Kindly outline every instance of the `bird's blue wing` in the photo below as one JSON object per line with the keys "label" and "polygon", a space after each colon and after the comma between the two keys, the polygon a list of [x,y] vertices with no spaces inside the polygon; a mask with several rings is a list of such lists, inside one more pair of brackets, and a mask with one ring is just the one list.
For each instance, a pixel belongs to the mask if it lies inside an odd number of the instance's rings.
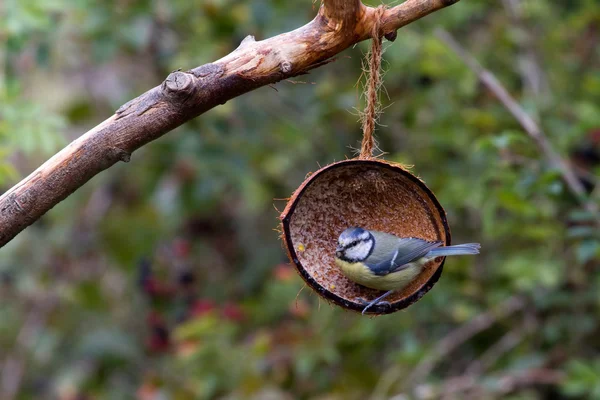
{"label": "bird's blue wing", "polygon": [[425,240],[417,238],[405,238],[399,240],[398,243],[397,248],[389,254],[389,258],[382,261],[369,263],[369,259],[365,260],[365,262],[376,275],[385,275],[402,270],[406,265],[424,256],[433,249],[441,246],[442,242],[429,242]]}

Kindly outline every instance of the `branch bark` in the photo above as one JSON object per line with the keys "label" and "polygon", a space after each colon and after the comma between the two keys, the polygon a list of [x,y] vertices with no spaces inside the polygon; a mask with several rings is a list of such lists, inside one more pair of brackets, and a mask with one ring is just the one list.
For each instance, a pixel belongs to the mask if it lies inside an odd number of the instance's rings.
{"label": "branch bark", "polygon": [[346,29],[349,29],[358,22],[359,12],[361,8],[362,4],[360,0],[323,0],[323,14],[326,19],[332,21],[336,21],[337,29],[342,31]]}
{"label": "branch bark", "polygon": [[[257,41],[251,36],[246,37],[237,49],[220,60],[186,71],[176,71],[170,74],[163,83],[120,107],[115,114],[77,139],[0,197],[0,248],[6,244],[20,232],[100,172],[120,161],[127,162],[135,150],[218,105],[257,88],[299,75],[329,62],[333,56],[356,43],[369,38],[374,19],[374,8],[367,7],[357,0],[325,0],[314,20],[300,28],[262,41]],[[459,0],[408,0],[401,4],[385,11],[382,24],[386,38],[393,40],[397,29],[442,8],[454,4]]]}

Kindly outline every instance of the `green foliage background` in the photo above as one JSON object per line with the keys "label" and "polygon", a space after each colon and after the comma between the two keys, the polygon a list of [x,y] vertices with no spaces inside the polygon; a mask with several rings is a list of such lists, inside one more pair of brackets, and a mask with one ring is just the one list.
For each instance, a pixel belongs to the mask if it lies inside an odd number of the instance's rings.
{"label": "green foliage background", "polygon": [[[600,279],[598,273],[600,240],[597,228],[520,126],[452,52],[433,33],[438,26],[448,30],[496,76],[540,124],[557,150],[566,158],[574,158],[574,149],[592,145],[591,133],[600,128],[600,8],[595,0],[566,2],[465,0],[399,30],[396,42],[385,44],[385,107],[377,137],[387,159],[411,165],[445,206],[455,242],[481,241],[483,251],[480,257],[448,260],[442,279],[421,301],[401,313],[369,319],[330,306],[308,290],[287,264],[276,232],[278,209],[309,172],[352,154],[361,136],[355,108],[360,108],[360,89],[356,87],[366,42],[344,52],[337,61],[293,82],[287,81],[249,93],[211,111],[133,154],[130,164],[120,164],[99,175],[8,244],[0,253],[0,394],[16,382],[17,399],[255,399],[600,398]],[[0,6],[0,190],[6,190],[74,138],[112,114],[121,104],[160,83],[171,70],[192,68],[227,55],[249,33],[261,39],[290,30],[312,19],[318,7],[310,2],[210,0],[201,2],[154,0],[5,0]],[[431,368],[412,381],[410,372],[432,359]],[[152,264],[152,288],[140,275],[146,262]],[[586,164],[586,178],[595,183],[599,168]],[[512,298],[522,301],[522,306],[503,314]],[[481,319],[489,322],[487,329],[473,329]],[[598,203],[598,189],[589,196]]]}

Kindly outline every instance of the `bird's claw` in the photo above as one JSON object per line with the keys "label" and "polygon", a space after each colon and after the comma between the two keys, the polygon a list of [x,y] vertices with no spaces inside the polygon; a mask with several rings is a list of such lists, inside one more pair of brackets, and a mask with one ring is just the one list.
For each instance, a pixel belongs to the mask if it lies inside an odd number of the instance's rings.
{"label": "bird's claw", "polygon": [[390,302],[386,301],[377,301],[377,299],[374,301],[369,302],[362,298],[357,298],[356,301],[360,303],[366,307],[363,309],[361,314],[364,315],[368,309],[376,305],[381,305],[390,306],[391,304]]}
{"label": "bird's claw", "polygon": [[362,312],[362,315],[364,315],[368,309],[375,305],[390,305],[390,303],[382,300],[394,292],[391,290],[378,297],[370,302],[368,302],[361,298],[357,298],[357,301],[364,305],[366,305]]}

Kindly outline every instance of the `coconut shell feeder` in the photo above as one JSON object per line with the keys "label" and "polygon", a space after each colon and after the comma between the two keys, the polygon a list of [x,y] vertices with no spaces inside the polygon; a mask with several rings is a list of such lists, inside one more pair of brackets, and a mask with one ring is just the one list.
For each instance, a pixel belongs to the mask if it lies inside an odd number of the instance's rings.
{"label": "coconut shell feeder", "polygon": [[[381,82],[380,72],[382,48],[382,33],[376,21],[371,34],[373,39],[368,61],[369,77],[365,85],[366,106],[362,116],[363,137],[360,157],[331,164],[310,175],[293,194],[281,216],[284,243],[290,259],[305,282],[322,297],[342,307],[360,312],[366,307],[364,301],[371,302],[385,292],[360,286],[346,277],[335,263],[335,251],[339,235],[347,228],[356,226],[371,230],[386,232],[401,237],[413,237],[433,241],[440,241],[448,247],[451,243],[451,235],[444,210],[430,189],[418,178],[401,165],[373,157],[373,151],[376,146],[373,135],[380,106],[378,92]],[[441,275],[445,257],[439,257],[429,262],[411,283],[387,297],[385,303],[379,303],[366,310],[370,314],[388,314],[407,307],[417,301],[432,288]],[[377,9],[377,22],[385,10],[382,6]]]}
{"label": "coconut shell feeder", "polygon": [[[352,159],[331,164],[310,175],[292,196],[281,216],[284,241],[290,259],[305,282],[322,297],[344,308],[360,312],[365,308],[360,299],[371,301],[384,292],[367,288],[353,282],[344,276],[336,265],[334,255],[338,237],[343,230],[352,226],[360,226],[366,229],[384,231],[402,237],[417,237],[432,241],[441,241],[450,246],[451,240],[450,229],[446,220],[445,212],[433,194],[424,183],[400,165],[377,159]],[[368,314],[388,314],[407,307],[417,301],[432,288],[441,275],[445,257],[438,257],[427,265],[416,279],[403,289],[394,293],[387,298],[388,304],[377,304],[368,310]]]}

